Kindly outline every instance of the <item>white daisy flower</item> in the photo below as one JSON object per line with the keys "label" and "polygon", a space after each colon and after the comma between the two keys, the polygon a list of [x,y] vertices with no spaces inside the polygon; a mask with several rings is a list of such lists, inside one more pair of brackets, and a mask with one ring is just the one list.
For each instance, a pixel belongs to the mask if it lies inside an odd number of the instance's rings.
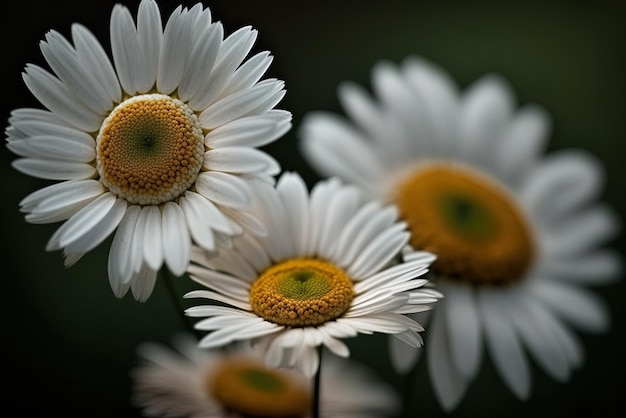
{"label": "white daisy flower", "polygon": [[[155,342],[143,343],[138,350],[141,362],[131,370],[132,386],[132,403],[146,416],[161,417],[212,418],[228,416],[232,418],[249,416],[278,417],[311,417],[313,381],[292,370],[267,368],[260,351],[245,343],[230,346],[225,349],[204,350],[199,348],[195,339],[187,335],[180,335],[174,341],[173,348]],[[369,416],[384,417],[395,416],[400,406],[398,395],[390,385],[379,380],[373,371],[354,361],[329,355],[321,365],[319,411],[320,417],[335,418],[359,418]]]}
{"label": "white daisy flower", "polygon": [[[603,183],[601,164],[586,152],[571,150],[556,152],[542,158],[550,127],[548,114],[536,104],[516,109],[512,88],[498,75],[486,75],[461,94],[447,73],[422,58],[411,55],[399,67],[383,61],[373,69],[373,97],[352,82],[339,87],[339,98],[349,118],[319,111],[305,116],[299,132],[304,157],[324,176],[338,176],[362,188],[369,196],[398,206],[400,218],[409,224],[412,247],[437,254],[431,278],[445,296],[433,312],[426,352],[428,368],[437,397],[446,411],[454,409],[481,367],[484,344],[504,381],[518,398],[527,398],[530,392],[530,370],[525,351],[552,377],[564,382],[582,362],[583,348],[570,327],[593,332],[606,331],[609,321],[605,304],[583,286],[604,283],[618,276],[622,262],[614,250],[599,248],[618,231],[616,216],[607,205],[595,202]],[[403,372],[412,367],[418,351],[408,351],[392,342],[394,365]]]}
{"label": "white daisy flower", "polygon": [[246,26],[224,38],[224,29],[199,2],[189,9],[178,6],[163,25],[156,1],[141,0],[136,23],[126,7],[117,4],[109,21],[113,64],[93,34],[80,24],[73,24],[71,42],[52,29],[39,46],[52,72],[28,63],[22,76],[27,86],[47,110],[26,108],[13,110],[6,133],[9,149],[20,156],[12,165],[25,174],[57,182],[26,197],[20,205],[30,223],[64,222],[47,243],[46,251],[63,250],[67,267],[73,264],[117,230],[110,249],[108,270],[111,287],[117,297],[123,297],[130,287],[136,300],[145,301],[153,290],[157,271],[165,264],[176,276],[186,272],[192,242],[209,251],[217,250],[246,227],[262,232],[254,217],[247,212],[252,181],[272,182],[281,169],[275,159],[257,149],[283,135],[291,126],[291,113],[273,108],[285,94],[283,81],[272,79],[260,80],[273,59],[266,50],[244,61],[256,39],[258,31]]}
{"label": "white daisy flower", "polygon": [[198,330],[212,331],[199,342],[202,347],[212,348],[240,340],[252,339],[267,346],[267,362],[272,367],[284,366],[299,368],[309,377],[318,370],[319,360],[317,347],[323,345],[339,356],[349,356],[349,349],[340,339],[362,334],[383,333],[393,335],[412,347],[420,347],[422,326],[405,314],[427,311],[441,295],[436,290],[427,288],[428,280],[422,278],[435,257],[427,252],[402,251],[407,245],[409,237],[406,224],[398,221],[395,207],[384,207],[376,201],[364,203],[355,187],[342,185],[336,178],[316,184],[309,194],[303,179],[295,173],[286,173],[281,176],[275,189],[268,186],[259,191],[255,210],[269,234],[261,238],[246,234],[233,240],[232,248],[221,251],[215,258],[208,258],[202,250],[194,251],[188,272],[193,280],[209,289],[188,292],[186,298],[209,298],[210,304],[188,308],[185,313],[192,317],[209,317],[194,324]]}

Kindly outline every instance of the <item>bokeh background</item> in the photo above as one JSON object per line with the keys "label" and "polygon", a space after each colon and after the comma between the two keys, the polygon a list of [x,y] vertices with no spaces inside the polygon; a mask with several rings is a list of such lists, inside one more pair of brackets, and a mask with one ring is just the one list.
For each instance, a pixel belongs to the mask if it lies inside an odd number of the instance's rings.
{"label": "bokeh background", "polygon": [[[297,129],[305,112],[321,109],[341,111],[335,95],[338,82],[351,79],[369,87],[371,66],[381,58],[397,62],[409,54],[420,54],[447,69],[463,88],[486,72],[501,72],[512,83],[520,103],[539,102],[552,114],[554,125],[550,149],[581,147],[593,152],[606,166],[606,186],[602,197],[622,215],[626,211],[624,114],[625,82],[624,13],[619,1],[578,2],[555,0],[493,1],[482,0],[460,1],[268,1],[204,1],[228,33],[248,24],[260,30],[254,51],[270,50],[275,58],[267,75],[285,80],[288,94],[278,107],[292,111],[295,128],[265,149],[279,160],[284,170],[299,171],[311,186],[318,178],[298,153]],[[145,340],[165,341],[184,328],[163,282],[159,282],[151,298],[143,305],[129,295],[117,300],[110,290],[105,269],[109,240],[69,269],[64,269],[61,252],[45,253],[44,246],[58,225],[32,225],[25,222],[17,207],[20,200],[45,183],[21,174],[9,166],[14,157],[5,147],[0,147],[2,289],[0,295],[3,360],[3,416],[22,417],[61,415],[67,417],[139,417],[138,411],[129,404],[129,369],[136,364],[135,346]],[[622,409],[626,378],[626,298],[625,280],[596,289],[607,303],[612,317],[611,332],[599,335],[580,335],[586,350],[587,360],[566,385],[557,383],[535,367],[532,394],[528,402],[517,401],[501,382],[488,360],[456,412],[445,414],[436,403],[426,375],[425,363],[420,363],[411,399],[412,409],[425,417],[473,417],[477,416],[540,417],[568,417],[586,414],[609,417]],[[38,105],[22,82],[21,71],[27,62],[46,65],[37,45],[50,28],[69,36],[71,22],[80,22],[92,30],[108,49],[110,11],[116,1],[22,0],[1,3],[3,88],[1,117],[5,124],[11,109]],[[389,368],[383,339],[373,336],[348,341],[357,360],[376,359],[368,364],[383,378],[402,391],[402,382]],[[163,15],[168,16],[180,1],[159,1]],[[175,283],[180,295],[195,286],[182,279]],[[611,244],[624,253],[625,241],[621,234]],[[124,1],[135,15],[139,0]],[[196,2],[181,1],[188,7]]]}

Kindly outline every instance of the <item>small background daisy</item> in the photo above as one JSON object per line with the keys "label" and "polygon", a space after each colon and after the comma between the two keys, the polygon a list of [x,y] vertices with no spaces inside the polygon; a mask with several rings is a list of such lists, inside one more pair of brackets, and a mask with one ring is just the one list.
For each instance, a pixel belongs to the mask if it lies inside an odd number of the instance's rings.
{"label": "small background daisy", "polygon": [[[420,53],[450,70],[463,87],[487,71],[500,71],[515,85],[522,103],[533,101],[545,104],[555,118],[551,148],[578,146],[591,150],[607,164],[606,200],[623,215],[626,211],[623,127],[624,65],[622,39],[626,37],[622,5],[618,2],[574,2],[562,0],[528,0],[503,3],[495,0],[437,1],[392,0],[381,4],[356,1],[281,2],[279,8],[254,0],[233,0],[205,3],[229,29],[251,24],[260,31],[255,50],[270,50],[276,57],[268,73],[286,81],[289,90],[281,106],[294,114],[294,126],[305,112],[317,109],[340,110],[335,93],[338,82],[348,79],[367,85],[372,64],[382,58],[398,60],[410,53]],[[91,417],[137,417],[130,405],[127,371],[134,363],[137,343],[157,338],[164,341],[181,328],[179,319],[171,314],[164,285],[159,283],[149,301],[141,307],[132,300],[112,299],[108,282],[90,279],[93,269],[106,264],[107,250],[96,250],[67,271],[57,253],[43,253],[41,247],[55,230],[54,225],[28,225],[16,209],[26,190],[41,188],[45,182],[19,174],[9,164],[16,157],[0,146],[0,190],[4,198],[0,217],[3,291],[0,305],[11,364],[5,377],[13,382],[28,377],[37,382],[28,387],[9,385],[5,390],[5,408],[22,411],[21,416],[44,416],[56,411],[67,417],[83,417],[87,410]],[[626,357],[622,355],[626,340],[626,283],[622,282],[597,290],[610,306],[613,332],[584,338],[588,358],[585,366],[568,385],[558,385],[547,376],[535,372],[533,402],[520,403],[502,387],[493,369],[484,369],[454,417],[473,417],[485,414],[519,417],[575,416],[578,412],[609,416],[615,408],[621,408],[626,374]],[[108,17],[115,0],[96,2],[26,0],[1,3],[4,90],[1,115],[6,121],[12,108],[36,106],[25,86],[17,80],[25,62],[45,63],[36,45],[48,29],[66,30],[76,20],[105,37],[108,33]],[[285,170],[300,172],[310,185],[318,179],[297,152],[294,131],[266,149],[277,158]],[[444,416],[432,394],[424,366],[415,396],[415,410],[422,416]],[[385,350],[385,339],[372,336],[363,344],[349,344],[354,358],[370,360],[372,348]],[[403,380],[394,377],[385,358],[371,365],[400,387]],[[168,15],[181,1],[159,1],[163,14]],[[618,250],[626,252],[626,242],[622,236],[616,242]],[[139,1],[124,2],[135,11]],[[188,290],[182,281],[179,290]]]}

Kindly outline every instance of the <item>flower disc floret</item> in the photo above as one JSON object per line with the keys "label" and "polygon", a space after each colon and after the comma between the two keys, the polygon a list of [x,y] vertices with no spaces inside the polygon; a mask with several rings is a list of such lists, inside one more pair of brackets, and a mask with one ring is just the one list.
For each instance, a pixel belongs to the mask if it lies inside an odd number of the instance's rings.
{"label": "flower disc floret", "polygon": [[217,399],[227,412],[248,417],[258,417],[293,418],[305,416],[310,408],[310,397],[305,387],[297,382],[280,370],[268,368],[258,361],[246,358],[235,356],[220,362],[215,369],[210,372],[207,384],[207,389],[210,395]]}
{"label": "flower disc floret", "polygon": [[534,247],[527,221],[516,205],[500,187],[468,169],[457,166],[434,163],[417,169],[400,184],[395,198],[402,217],[409,223],[412,235],[411,243],[414,247],[435,253],[438,257],[432,270],[452,279],[464,280],[477,284],[493,284],[508,283],[522,278],[533,260]]}
{"label": "flower disc floret", "polygon": [[296,258],[279,263],[265,270],[253,284],[250,291],[250,302],[254,312],[265,319],[280,325],[297,327],[319,325],[338,317],[348,309],[353,297],[353,286],[351,280],[342,269],[326,261],[308,258]]}
{"label": "flower disc floret", "polygon": [[104,121],[97,138],[97,167],[102,182],[111,192],[133,204],[148,205],[156,205],[176,199],[194,184],[203,164],[204,146],[204,135],[197,116],[188,106],[179,100],[163,94],[147,94],[130,98],[117,106]]}

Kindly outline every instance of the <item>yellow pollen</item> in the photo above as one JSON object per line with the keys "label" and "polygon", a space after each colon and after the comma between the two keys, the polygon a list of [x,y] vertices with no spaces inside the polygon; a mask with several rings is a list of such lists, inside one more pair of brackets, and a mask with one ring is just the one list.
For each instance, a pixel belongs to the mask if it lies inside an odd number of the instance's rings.
{"label": "yellow pollen", "polygon": [[249,358],[239,357],[233,357],[220,362],[215,369],[208,371],[207,391],[211,396],[217,399],[227,413],[233,413],[238,416],[257,417],[291,418],[304,417],[308,413],[311,403],[309,392],[302,383],[283,371],[269,368],[260,362]]}
{"label": "yellow pollen", "polygon": [[198,118],[192,110],[180,100],[162,94],[147,94],[130,98],[117,106],[104,121],[97,138],[97,168],[101,181],[111,192],[133,204],[148,205],[157,205],[177,198],[194,184],[202,166],[205,150],[203,133]]}
{"label": "yellow pollen", "polygon": [[532,263],[534,252],[533,240],[526,220],[516,204],[504,189],[494,182],[467,168],[439,163],[421,166],[399,184],[394,199],[402,217],[409,225],[412,237],[411,242],[414,248],[426,250],[437,254],[437,259],[433,266],[434,271],[444,277],[479,284],[504,284],[520,279]]}
{"label": "yellow pollen", "polygon": [[258,315],[271,322],[282,325],[297,327],[311,326],[318,325],[337,318],[348,309],[353,298],[353,287],[351,279],[345,274],[343,270],[332,264],[318,259],[306,258],[296,258],[279,263],[265,270],[253,284],[250,291],[250,301],[253,311]]}

